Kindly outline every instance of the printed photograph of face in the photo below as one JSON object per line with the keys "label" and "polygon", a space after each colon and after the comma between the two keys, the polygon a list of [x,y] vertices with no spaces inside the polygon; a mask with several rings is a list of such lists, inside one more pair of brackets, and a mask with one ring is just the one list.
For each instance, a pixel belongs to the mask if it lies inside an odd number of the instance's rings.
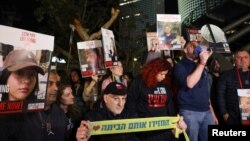
{"label": "printed photograph of face", "polygon": [[88,49],[86,50],[85,50],[84,54],[86,61],[86,65],[87,63],[88,67],[95,68],[97,65],[97,61],[98,57],[97,53],[95,49]]}
{"label": "printed photograph of face", "polygon": [[[92,71],[94,74],[97,73],[98,70],[103,70],[105,69],[104,62],[104,57],[103,52],[101,47],[96,47],[98,48],[83,49],[79,50],[79,57],[82,70],[83,71]],[[92,73],[91,75],[93,75]]]}
{"label": "printed photograph of face", "polygon": [[180,23],[178,22],[172,22],[170,23],[159,21],[157,23],[157,35],[159,38],[160,43],[159,44],[159,49],[162,50],[180,50],[182,45],[182,40],[180,34],[181,29],[180,27]]}
{"label": "printed photograph of face", "polygon": [[1,87],[5,87],[8,89],[0,92],[3,93],[2,100],[11,101],[19,101],[29,99],[35,99],[35,92],[39,89],[38,86],[38,73],[44,75],[44,71],[38,64],[36,60],[36,57],[33,52],[25,50],[12,50],[5,58],[3,64],[3,68],[2,73],[0,79],[0,83]]}
{"label": "printed photograph of face", "polygon": [[249,114],[248,117],[250,116],[250,97],[240,97],[240,102],[241,102],[240,106],[242,110],[243,113],[248,113]]}
{"label": "printed photograph of face", "polygon": [[154,52],[158,50],[159,40],[158,38],[154,37],[155,38],[151,38],[150,42],[150,46],[148,51],[150,52]]}

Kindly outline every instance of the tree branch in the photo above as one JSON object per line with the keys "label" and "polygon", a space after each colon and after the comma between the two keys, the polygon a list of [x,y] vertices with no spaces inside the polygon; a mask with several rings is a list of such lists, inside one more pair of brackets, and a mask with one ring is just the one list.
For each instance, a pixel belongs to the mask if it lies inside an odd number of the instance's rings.
{"label": "tree branch", "polygon": [[[88,34],[86,29],[82,27],[82,26],[79,20],[78,19],[74,19],[74,24],[73,24],[78,34],[84,42],[85,41],[91,40],[98,39],[101,37],[101,30],[98,30],[100,31],[94,33],[89,36],[89,34]],[[111,11],[111,15],[112,15],[109,21],[105,23],[102,27],[107,29],[111,26],[118,16],[120,11],[119,9],[112,8]]]}

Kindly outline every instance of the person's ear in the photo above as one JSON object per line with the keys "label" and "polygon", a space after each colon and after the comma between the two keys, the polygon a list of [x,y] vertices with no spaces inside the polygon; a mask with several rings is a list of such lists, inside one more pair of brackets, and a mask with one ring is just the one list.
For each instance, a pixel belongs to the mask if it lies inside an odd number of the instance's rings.
{"label": "person's ear", "polygon": [[104,94],[103,99],[106,104],[108,100],[107,101],[108,95]]}

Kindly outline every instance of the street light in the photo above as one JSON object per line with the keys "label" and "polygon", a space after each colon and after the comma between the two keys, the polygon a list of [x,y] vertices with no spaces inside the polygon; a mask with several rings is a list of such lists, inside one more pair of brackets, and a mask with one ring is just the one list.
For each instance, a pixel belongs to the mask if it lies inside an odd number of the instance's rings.
{"label": "street light", "polygon": [[133,69],[133,74],[135,74],[135,63],[136,63],[138,59],[135,57],[133,59],[133,65],[132,63],[133,67],[132,66]]}

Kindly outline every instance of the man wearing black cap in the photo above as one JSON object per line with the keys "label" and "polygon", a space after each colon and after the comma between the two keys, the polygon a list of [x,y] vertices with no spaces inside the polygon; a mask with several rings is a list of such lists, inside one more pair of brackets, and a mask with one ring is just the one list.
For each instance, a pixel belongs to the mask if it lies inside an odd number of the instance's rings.
{"label": "man wearing black cap", "polygon": [[[95,121],[107,120],[122,119],[133,118],[134,116],[130,114],[124,106],[125,106],[127,96],[127,92],[126,88],[123,84],[116,82],[111,82],[106,88],[104,91],[104,94],[102,102],[96,108],[89,112],[86,116],[86,120]],[[121,134],[106,135],[98,136],[92,136],[91,139],[88,133],[88,126],[89,122],[84,120],[85,121],[82,121],[80,126],[77,131],[76,135],[77,141],[86,141],[90,139],[90,140],[99,141],[133,141],[138,140],[133,133]]]}

